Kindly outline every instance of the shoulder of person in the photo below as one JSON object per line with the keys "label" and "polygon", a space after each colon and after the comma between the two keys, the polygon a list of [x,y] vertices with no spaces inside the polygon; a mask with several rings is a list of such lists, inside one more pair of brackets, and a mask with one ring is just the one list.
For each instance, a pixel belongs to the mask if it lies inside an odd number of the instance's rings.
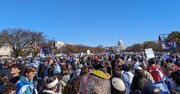
{"label": "shoulder of person", "polygon": [[171,89],[170,92],[170,94],[180,94],[180,91],[176,91],[175,89]]}

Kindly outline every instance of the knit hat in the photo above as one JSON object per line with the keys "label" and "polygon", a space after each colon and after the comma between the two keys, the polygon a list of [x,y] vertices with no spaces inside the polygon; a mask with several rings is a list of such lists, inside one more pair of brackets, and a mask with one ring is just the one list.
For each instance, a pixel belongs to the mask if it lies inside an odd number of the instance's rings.
{"label": "knit hat", "polygon": [[124,82],[120,79],[116,77],[112,77],[111,79],[110,77],[111,89],[111,94],[120,94],[121,92],[125,92],[125,88],[126,90]]}

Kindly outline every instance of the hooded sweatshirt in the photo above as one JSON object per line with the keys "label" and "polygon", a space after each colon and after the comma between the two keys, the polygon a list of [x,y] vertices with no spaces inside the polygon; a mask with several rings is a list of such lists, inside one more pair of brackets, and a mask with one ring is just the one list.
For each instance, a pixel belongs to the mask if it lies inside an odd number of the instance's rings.
{"label": "hooded sweatshirt", "polygon": [[32,83],[29,81],[23,76],[21,76],[19,81],[17,82],[16,87],[16,94],[37,94],[37,91],[33,84],[34,83]]}

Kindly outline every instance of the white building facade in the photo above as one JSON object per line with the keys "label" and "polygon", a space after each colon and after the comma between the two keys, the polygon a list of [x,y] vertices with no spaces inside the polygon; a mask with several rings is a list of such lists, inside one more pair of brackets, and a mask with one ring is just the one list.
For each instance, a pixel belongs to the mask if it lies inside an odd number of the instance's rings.
{"label": "white building facade", "polygon": [[12,49],[8,46],[2,46],[0,49],[0,56],[3,57],[1,56],[6,56],[10,57],[11,55]]}

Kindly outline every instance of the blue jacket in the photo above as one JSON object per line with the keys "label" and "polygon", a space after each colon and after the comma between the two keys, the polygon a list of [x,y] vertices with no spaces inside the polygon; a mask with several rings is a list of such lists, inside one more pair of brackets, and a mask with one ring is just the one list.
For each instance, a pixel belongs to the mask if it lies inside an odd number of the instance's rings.
{"label": "blue jacket", "polygon": [[16,94],[37,94],[37,91],[34,85],[32,85],[34,84],[30,82],[23,76],[21,76],[19,81],[17,82],[16,87]]}
{"label": "blue jacket", "polygon": [[56,68],[53,72],[53,74],[57,74],[61,73],[62,69],[60,65],[58,64],[56,64]]}

